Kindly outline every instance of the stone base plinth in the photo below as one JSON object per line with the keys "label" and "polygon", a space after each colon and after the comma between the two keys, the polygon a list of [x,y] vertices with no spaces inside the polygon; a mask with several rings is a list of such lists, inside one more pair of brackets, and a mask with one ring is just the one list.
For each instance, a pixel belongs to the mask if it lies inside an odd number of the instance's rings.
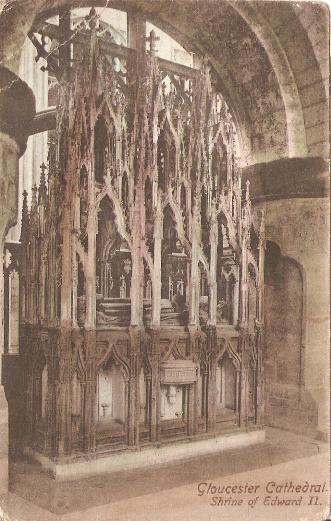
{"label": "stone base plinth", "polygon": [[164,464],[174,461],[183,460],[230,449],[241,448],[252,444],[263,443],[265,440],[265,430],[255,430],[248,432],[239,432],[219,435],[208,439],[192,440],[167,445],[148,447],[118,453],[85,455],[76,460],[70,459],[56,462],[28,448],[25,450],[25,454],[36,461],[54,478],[61,481],[72,480],[94,475]]}
{"label": "stone base plinth", "polygon": [[6,493],[8,490],[8,408],[3,386],[0,384],[0,495]]}

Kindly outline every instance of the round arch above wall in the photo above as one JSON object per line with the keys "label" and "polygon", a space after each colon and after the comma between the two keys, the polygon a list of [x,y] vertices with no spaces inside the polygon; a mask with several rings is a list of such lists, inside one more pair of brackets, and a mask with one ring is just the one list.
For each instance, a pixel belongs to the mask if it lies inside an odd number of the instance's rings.
{"label": "round arch above wall", "polygon": [[[233,112],[239,132],[243,153],[242,165],[246,165],[289,157],[304,157],[316,148],[309,146],[312,139],[307,139],[305,127],[309,118],[309,128],[313,127],[315,115],[305,109],[306,100],[302,74],[296,64],[303,61],[310,66],[310,81],[318,85],[323,79],[313,46],[305,31],[295,10],[290,5],[282,6],[295,34],[301,31],[300,45],[294,50],[293,42],[285,39],[280,29],[282,21],[279,6],[274,2],[260,2],[258,7],[252,3],[248,6],[247,2],[219,2],[211,9],[208,2],[194,2],[164,1],[155,3],[150,0],[118,0],[112,3],[112,8],[124,9],[130,14],[138,12],[164,30],[187,49],[208,57],[219,78],[219,87]],[[0,27],[3,37],[0,55],[4,56],[3,64],[16,72],[20,48],[35,19],[46,18],[57,11],[64,1],[38,0],[30,4],[17,1],[14,9],[3,11],[0,17]],[[69,3],[71,7],[89,6],[89,2],[75,0]],[[325,104],[325,92],[320,92],[320,103]],[[95,5],[104,6],[104,2],[96,2]]]}

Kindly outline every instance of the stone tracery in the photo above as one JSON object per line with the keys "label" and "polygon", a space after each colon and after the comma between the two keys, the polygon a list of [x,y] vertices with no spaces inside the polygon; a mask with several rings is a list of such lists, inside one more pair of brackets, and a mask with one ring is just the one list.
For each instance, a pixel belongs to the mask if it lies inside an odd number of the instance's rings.
{"label": "stone tracery", "polygon": [[[111,60],[102,52],[93,11],[84,46],[84,59],[72,74],[71,81],[60,85],[55,152],[49,154],[48,187],[44,176],[34,192],[30,210],[23,205],[21,241],[23,245],[21,300],[25,312],[22,324],[22,356],[30,358],[29,343],[44,333],[56,371],[52,377],[58,384],[57,402],[51,401],[47,410],[48,418],[54,418],[51,428],[45,428],[37,438],[24,441],[52,457],[69,454],[75,449],[92,451],[101,446],[128,446],[207,431],[211,433],[224,427],[262,423],[261,411],[252,416],[251,409],[258,410],[257,391],[262,385],[260,374],[263,312],[263,291],[264,223],[262,218],[253,242],[251,228],[256,222],[250,205],[249,184],[242,190],[240,170],[237,165],[234,124],[224,100],[212,89],[208,65],[175,75],[155,56],[155,34],[149,36],[149,52],[135,52],[136,84],[128,82],[129,61],[124,66],[128,73],[123,79]],[[79,344],[83,355],[79,357],[86,376],[82,378],[75,369],[75,346]],[[27,397],[31,386],[39,382],[40,377],[26,381]],[[251,283],[250,266],[254,267],[254,291]],[[250,360],[254,360],[254,379],[251,375]],[[47,379],[48,395],[55,392]],[[35,415],[33,402],[26,407]],[[112,406],[120,403],[121,414]]]}

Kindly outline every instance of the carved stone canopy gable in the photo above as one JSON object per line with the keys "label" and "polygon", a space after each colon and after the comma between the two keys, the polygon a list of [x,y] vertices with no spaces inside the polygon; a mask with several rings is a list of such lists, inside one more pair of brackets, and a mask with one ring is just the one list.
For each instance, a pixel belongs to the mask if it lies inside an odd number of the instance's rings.
{"label": "carved stone canopy gable", "polygon": [[221,344],[220,350],[216,359],[220,362],[225,354],[226,353],[228,354],[234,365],[236,370],[239,371],[241,366],[241,357],[237,351],[234,348],[230,341],[226,340],[225,341],[225,342]]}
{"label": "carved stone canopy gable", "polygon": [[109,345],[107,350],[103,356],[98,362],[97,365],[98,370],[103,366],[112,361],[115,365],[118,365],[122,373],[125,380],[129,380],[130,370],[129,361],[127,357],[121,353],[119,349],[113,344]]}
{"label": "carved stone canopy gable", "polygon": [[171,340],[169,344],[166,343],[168,342],[163,341],[161,345],[162,345],[163,349],[161,349],[161,356],[164,361],[171,359],[169,358],[181,359],[185,357],[186,355],[186,341],[184,340],[179,341],[177,340]]}

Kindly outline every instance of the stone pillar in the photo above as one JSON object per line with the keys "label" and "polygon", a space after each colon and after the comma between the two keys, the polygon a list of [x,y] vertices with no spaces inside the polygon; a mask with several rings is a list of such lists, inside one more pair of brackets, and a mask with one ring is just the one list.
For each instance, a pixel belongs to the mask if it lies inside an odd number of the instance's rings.
{"label": "stone pillar", "polygon": [[87,360],[86,369],[86,379],[84,397],[84,407],[85,411],[84,420],[84,451],[89,452],[94,451],[96,447],[96,393],[97,389],[96,352],[96,333],[94,329],[89,331],[85,330],[84,335],[85,351]]}
{"label": "stone pillar", "polygon": [[[17,220],[18,195],[17,191],[18,183],[18,159],[25,149],[30,124],[35,113],[35,102],[31,90],[13,73],[1,66],[0,71],[0,196],[1,203],[0,208],[0,253],[1,257],[0,266],[0,354],[4,357],[4,292],[3,261],[4,241],[9,228],[15,224]],[[6,492],[8,487],[8,409],[3,386],[0,384],[0,493]],[[2,383],[12,384],[9,377],[3,373],[3,369],[1,364]]]}
{"label": "stone pillar", "polygon": [[[63,220],[63,231],[62,250],[61,254],[62,258],[62,263],[61,265],[62,269],[61,292],[61,311],[60,315],[61,319],[61,327],[66,328],[70,327],[71,323],[72,288],[72,238],[70,214],[69,209],[65,208],[63,212],[64,215]],[[88,283],[86,283],[86,288],[88,288]]]}
{"label": "stone pillar", "polygon": [[199,245],[201,238],[201,225],[198,207],[196,205],[193,213],[192,236],[191,267],[190,281],[189,294],[189,324],[192,326],[199,324],[199,302],[200,298],[199,291],[199,268],[198,264],[199,258]]}
{"label": "stone pillar", "polygon": [[160,327],[161,303],[161,255],[163,232],[163,223],[161,201],[160,197],[158,197],[156,216],[154,226],[154,267],[152,277],[152,327]]}
{"label": "stone pillar", "polygon": [[210,325],[207,329],[207,350],[208,354],[210,353],[208,372],[207,395],[207,432],[211,433],[215,431],[216,427],[216,395],[217,391],[216,386],[216,371],[217,367],[216,352],[216,328]]}
{"label": "stone pillar", "polygon": [[46,308],[46,298],[45,294],[46,284],[47,258],[43,251],[41,256],[40,277],[40,287],[39,285],[40,293],[39,308],[41,321],[43,322],[45,321],[47,317]]}
{"label": "stone pillar", "polygon": [[188,435],[193,435],[195,430],[195,412],[196,414],[195,407],[196,389],[196,385],[195,383],[187,386],[188,392],[187,390],[188,400]]}
{"label": "stone pillar", "polygon": [[69,328],[62,327],[59,333],[58,346],[57,345],[58,371],[56,381],[56,429],[57,435],[56,456],[61,457],[71,452],[71,377],[71,348],[72,336],[71,329]]}
{"label": "stone pillar", "polygon": [[257,350],[258,354],[257,358],[256,377],[256,422],[259,426],[264,424],[264,400],[265,402],[264,393],[264,362],[263,358],[264,336],[264,328],[262,323],[257,323],[257,332],[256,336],[257,340]]}
{"label": "stone pillar", "polygon": [[[188,430],[188,435],[194,435],[197,431],[197,408],[196,404],[197,400],[197,382],[196,382],[187,386],[188,410],[187,409],[188,416],[187,420]],[[190,337],[189,338],[189,356],[194,360],[196,360],[198,353],[196,349],[196,344],[198,343],[197,336],[197,327],[188,325],[188,328]]]}
{"label": "stone pillar", "polygon": [[265,222],[264,211],[261,212],[261,221],[259,233],[259,261],[258,284],[258,309],[256,325],[257,351],[256,383],[256,423],[259,425],[263,425],[264,421],[264,362],[263,358],[264,340],[264,276],[265,254],[265,248],[266,244],[265,237]]}
{"label": "stone pillar", "polygon": [[89,200],[90,208],[88,218],[87,230],[88,236],[88,243],[87,262],[85,266],[86,282],[86,311],[85,328],[89,330],[95,328],[96,322],[96,268],[95,264],[96,252],[96,238],[97,216],[95,210],[92,206],[94,199],[94,190],[92,186],[89,189]]}
{"label": "stone pillar", "polygon": [[160,333],[159,329],[151,330],[151,364],[152,368],[151,389],[151,420],[150,433],[152,442],[156,442],[159,438],[160,397],[160,384],[159,380],[160,368]]}
{"label": "stone pillar", "polygon": [[[131,326],[141,326],[143,322],[143,295],[144,273],[142,241],[144,234],[144,215],[143,186],[141,168],[138,168],[138,171],[134,174],[138,176],[137,190],[134,204],[132,232],[132,248],[131,255],[132,265],[131,288],[130,294],[131,300]],[[144,150],[144,142],[142,134],[139,139],[141,150]]]}
{"label": "stone pillar", "polygon": [[76,254],[77,253],[73,252],[72,261],[73,277],[72,296],[72,324],[74,328],[78,327],[77,318],[77,302],[78,274],[78,265],[77,261]]}
{"label": "stone pillar", "polygon": [[138,363],[137,357],[140,350],[141,329],[130,326],[130,365],[129,388],[128,420],[128,446],[139,445],[139,385],[139,377],[137,369]]}
{"label": "stone pillar", "polygon": [[54,447],[56,435],[56,403],[54,399],[56,384],[56,362],[54,343],[56,346],[57,336],[57,332],[53,331],[51,334],[47,334],[45,340],[48,344],[47,348],[48,354],[47,360],[48,374],[48,382],[47,405],[46,418],[47,416],[47,427],[45,445],[46,453],[53,457],[54,453]]}
{"label": "stone pillar", "polygon": [[139,14],[134,12],[130,12],[127,17],[128,35],[128,46],[133,49],[137,50],[139,54],[143,54],[145,51],[145,47],[146,23],[143,18]]}
{"label": "stone pillar", "polygon": [[212,326],[216,326],[217,299],[217,279],[216,275],[217,267],[217,261],[218,239],[218,232],[217,219],[215,215],[213,221],[211,225],[210,238],[210,271],[209,294],[209,324]]}
{"label": "stone pillar", "polygon": [[241,280],[240,290],[241,300],[239,323],[239,330],[240,334],[239,339],[239,347],[241,355],[241,371],[240,394],[240,400],[239,423],[241,427],[246,426],[248,421],[248,382],[249,346],[248,315],[248,270],[247,247],[247,230],[243,230],[244,236],[242,246]]}
{"label": "stone pillar", "polygon": [[248,388],[249,382],[248,383],[249,374],[248,376],[249,353],[249,337],[248,330],[247,326],[240,326],[240,334],[239,341],[241,356],[241,370],[240,393],[240,400],[239,421],[239,425],[244,428],[248,422],[248,411],[249,407],[248,400]]}

